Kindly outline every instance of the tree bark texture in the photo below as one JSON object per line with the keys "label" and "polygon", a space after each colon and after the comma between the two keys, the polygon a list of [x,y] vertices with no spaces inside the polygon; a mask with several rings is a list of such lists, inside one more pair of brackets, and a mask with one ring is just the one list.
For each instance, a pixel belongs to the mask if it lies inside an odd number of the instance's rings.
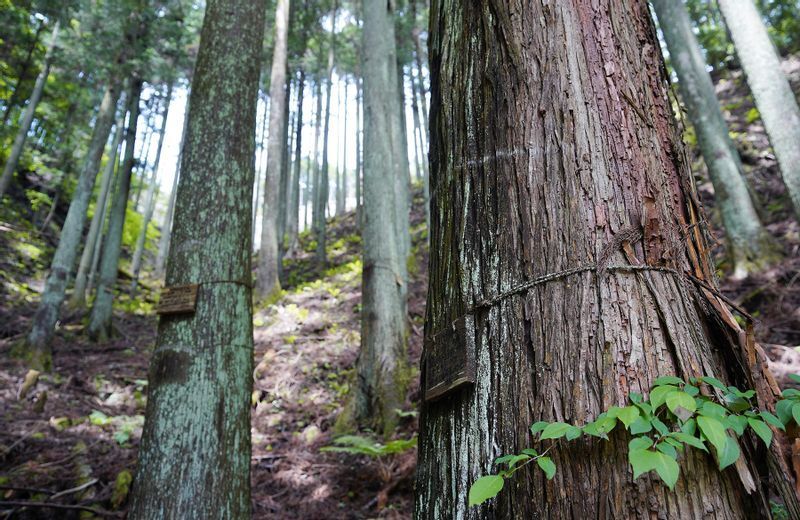
{"label": "tree bark texture", "polygon": [[767,30],[757,9],[752,0],[719,0],[718,4],[748,83],[778,161],[782,176],[794,208],[795,213],[800,219],[800,109],[786,77],[781,69],[779,56],[768,35]]}
{"label": "tree bark texture", "polygon": [[96,295],[90,315],[87,330],[90,337],[97,341],[107,341],[112,335],[113,290],[116,284],[122,245],[122,238],[128,203],[135,159],[134,153],[137,133],[139,109],[143,80],[135,78],[132,82],[128,111],[130,117],[126,135],[126,144],[125,155],[117,176],[109,213],[109,222],[101,257]]}
{"label": "tree bark texture", "polygon": [[[684,272],[714,285],[713,271],[686,155],[667,95],[666,75],[646,1],[618,0],[467,2],[435,0],[431,8],[431,176],[433,184],[430,278],[422,372],[435,360],[429,345],[463,316],[464,329],[452,348],[469,349],[475,360],[475,382],[422,406],[414,518],[595,518],[755,518],[768,516],[766,484],[777,487],[792,515],[798,515],[797,503],[778,443],[769,451],[743,437],[743,461],[737,468],[719,472],[712,457],[692,449],[681,455],[681,476],[673,492],[651,475],[634,480],[627,459],[627,435],[616,431],[609,442],[598,439],[562,443],[549,451],[558,468],[550,482],[540,470],[526,469],[516,473],[496,499],[471,509],[467,507],[468,488],[479,476],[494,472],[493,459],[532,446],[528,427],[537,420],[588,423],[611,405],[625,405],[630,391],[646,393],[658,375],[714,376],[742,388],[757,388],[759,404],[770,407],[775,395],[766,387],[757,349],[713,292],[699,289]],[[535,278],[587,265],[593,269],[560,276],[482,307],[475,306]],[[606,267],[633,265],[674,269],[633,273]]]}
{"label": "tree bark texture", "polygon": [[45,288],[26,341],[27,354],[31,365],[49,368],[52,362],[51,343],[60,308],[64,300],[67,283],[75,262],[83,231],[89,203],[105,145],[113,123],[116,106],[120,93],[120,86],[115,81],[107,87],[96,118],[86,158],[74,192],[45,284]]}
{"label": "tree bark texture", "polygon": [[397,234],[395,180],[397,175],[396,162],[397,100],[397,90],[393,10],[390,4],[379,2],[365,2],[364,8],[363,54],[364,86],[364,196],[362,297],[361,328],[361,345],[357,363],[357,382],[354,389],[354,409],[356,422],[390,434],[399,420],[395,410],[402,407],[408,382],[407,346],[403,270],[405,262]]}
{"label": "tree bark texture", "polygon": [[272,62],[270,90],[270,113],[266,176],[264,191],[264,198],[257,284],[257,297],[261,300],[267,299],[280,290],[279,271],[279,244],[278,229],[280,181],[283,157],[285,153],[285,109],[287,102],[286,78],[287,72],[287,43],[290,0],[278,0],[275,18],[275,43]]}
{"label": "tree bark texture", "polygon": [[338,0],[334,0],[332,15],[332,25],[334,29],[331,34],[328,52],[325,111],[322,142],[322,159],[319,178],[319,185],[315,194],[319,200],[316,206],[318,213],[315,218],[316,226],[315,235],[317,242],[315,260],[318,266],[324,266],[327,260],[326,245],[326,210],[328,206],[329,190],[329,174],[328,147],[330,124],[330,114],[332,91],[332,77],[335,59],[335,30],[336,16],[338,9]]}
{"label": "tree bark texture", "polygon": [[187,130],[167,269],[166,286],[199,284],[195,313],[167,315],[160,317],[155,349],[151,358],[148,401],[129,519],[202,518],[237,519],[250,518],[250,399],[252,388],[253,357],[251,285],[251,218],[255,160],[256,107],[266,4],[260,0],[208,0],[190,99]]}

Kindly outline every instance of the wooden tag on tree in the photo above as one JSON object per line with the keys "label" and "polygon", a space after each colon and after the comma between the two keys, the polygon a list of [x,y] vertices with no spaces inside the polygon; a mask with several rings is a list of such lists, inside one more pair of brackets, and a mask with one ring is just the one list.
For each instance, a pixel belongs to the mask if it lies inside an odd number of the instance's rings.
{"label": "wooden tag on tree", "polygon": [[[475,344],[471,317],[463,317],[425,342],[425,392],[424,397],[426,401],[436,400],[465,385],[474,384],[476,368],[475,359]],[[470,323],[470,334],[467,328],[467,319]]]}
{"label": "wooden tag on tree", "polygon": [[158,304],[155,312],[160,315],[165,315],[191,313],[195,312],[197,296],[199,284],[190,284],[188,285],[166,287],[162,290]]}

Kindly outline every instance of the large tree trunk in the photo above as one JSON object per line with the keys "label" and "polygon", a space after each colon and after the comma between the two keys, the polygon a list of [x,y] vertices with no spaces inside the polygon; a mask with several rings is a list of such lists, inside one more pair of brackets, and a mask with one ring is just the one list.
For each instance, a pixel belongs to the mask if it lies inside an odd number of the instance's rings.
{"label": "large tree trunk", "polygon": [[118,151],[124,131],[125,121],[125,111],[117,122],[113,140],[108,153],[108,158],[103,175],[99,192],[96,201],[94,213],[84,243],[83,251],[80,259],[72,295],[69,304],[71,308],[82,309],[86,304],[86,291],[88,276],[95,250],[100,242],[99,238],[104,222],[106,203],[114,175]]}
{"label": "large tree trunk", "polygon": [[302,141],[303,119],[303,104],[305,85],[305,72],[301,68],[298,83],[296,115],[297,121],[295,143],[295,160],[292,166],[292,174],[289,184],[289,188],[287,224],[287,245],[286,256],[292,256],[298,248],[299,219],[300,203],[300,177],[302,161]]}
{"label": "large tree trunk", "polygon": [[0,176],[0,199],[7,190],[22,153],[25,142],[33,120],[34,114],[43,93],[45,84],[49,75],[52,63],[52,57],[58,36],[60,22],[56,20],[51,36],[50,42],[44,58],[44,63],[41,71],[37,77],[31,96],[20,120],[20,124],[8,159]]}
{"label": "large tree trunk", "polygon": [[250,480],[250,399],[252,388],[253,358],[251,280],[251,204],[253,191],[257,94],[264,28],[265,2],[249,0],[207,0],[189,109],[189,118],[167,272],[166,287],[199,284],[194,312],[161,316],[150,369],[148,402],[129,517],[134,520],[173,518],[249,518],[251,513]]}
{"label": "large tree trunk", "polygon": [[354,418],[359,424],[368,425],[387,435],[392,432],[398,420],[396,410],[402,407],[408,382],[405,306],[403,294],[404,279],[401,274],[405,264],[395,223],[397,198],[395,193],[397,170],[386,166],[396,164],[396,137],[398,108],[393,10],[391,4],[380,2],[364,2],[363,53],[365,124],[363,255],[361,333],[361,346],[357,362],[357,375],[354,390]]}
{"label": "large tree trunk", "polygon": [[362,226],[362,195],[363,177],[362,173],[363,165],[363,157],[362,150],[363,134],[362,130],[363,122],[363,91],[361,82],[361,78],[357,78],[356,83],[357,121],[356,134],[356,160],[355,183],[356,215],[356,219],[358,226]]}
{"label": "large tree trunk", "polygon": [[[617,431],[608,442],[598,439],[557,444],[548,453],[558,465],[554,480],[547,481],[543,472],[527,468],[515,474],[496,499],[469,510],[467,490],[478,476],[492,472],[495,457],[533,447],[528,427],[537,420],[586,424],[611,405],[624,405],[630,392],[647,392],[657,375],[715,376],[741,388],[758,388],[758,402],[766,408],[775,397],[765,391],[754,345],[744,345],[745,334],[713,291],[700,290],[684,273],[715,284],[686,155],[667,95],[666,75],[645,0],[572,0],[547,4],[530,0],[511,0],[491,4],[436,0],[431,7],[431,173],[433,184],[430,279],[422,370],[423,394],[431,393],[421,410],[415,518],[752,518],[768,516],[766,483],[778,486],[792,518],[799,513],[787,473],[766,474],[766,466],[781,467],[777,442],[770,452],[742,437],[745,455],[738,468],[719,471],[711,456],[691,449],[681,454],[682,473],[673,492],[652,476],[634,481],[627,460],[627,436]],[[436,384],[466,370],[466,383],[435,400]],[[630,264],[661,269],[630,272]]]}
{"label": "large tree trunk", "polygon": [[782,176],[793,205],[795,213],[800,219],[800,109],[786,77],[781,70],[779,57],[770,39],[761,17],[752,0],[719,0],[718,3],[755,101],[779,164]]}
{"label": "large tree trunk", "polygon": [[62,229],[60,239],[53,258],[40,303],[32,322],[31,329],[26,339],[25,354],[31,366],[49,369],[52,363],[51,343],[59,313],[60,307],[63,302],[69,276],[74,266],[77,251],[80,245],[88,207],[105,145],[109,137],[120,92],[119,83],[113,82],[107,88],[95,119],[94,127],[86,158]]}
{"label": "large tree trunk", "polygon": [[258,257],[258,274],[256,288],[256,295],[259,300],[267,300],[280,290],[279,271],[279,248],[278,225],[281,169],[286,146],[285,135],[285,108],[287,104],[286,78],[287,72],[287,40],[288,34],[289,0],[278,0],[276,8],[275,23],[275,43],[272,62],[270,90],[270,116],[267,154],[267,166],[262,220],[260,249]]}
{"label": "large tree trunk", "polygon": [[161,125],[154,163],[152,171],[152,177],[145,200],[144,216],[135,247],[131,265],[132,279],[130,291],[132,295],[136,292],[143,257],[145,249],[145,244],[148,226],[152,218],[158,193],[158,174],[162,150],[166,132],[166,126],[172,97],[173,87],[173,81],[168,84],[165,100],[165,105],[162,117]]}
{"label": "large tree trunk", "polygon": [[719,208],[725,230],[735,277],[742,278],[749,272],[765,266],[775,255],[775,247],[760,221],[744,178],[738,153],[729,136],[728,128],[721,112],[700,46],[694,34],[684,3],[671,0],[653,0],[653,5],[657,14],[669,51],[671,62],[678,75],[681,97],[687,107],[689,117],[696,131],[701,152],[708,168],[715,192],[715,200]]}
{"label": "large tree trunk", "polygon": [[143,81],[138,78],[133,78],[128,109],[130,121],[126,130],[126,144],[125,155],[117,175],[109,217],[108,227],[101,257],[96,294],[89,320],[87,331],[90,337],[97,341],[106,341],[112,336],[112,315],[113,293],[116,283],[122,246],[122,238],[127,209],[135,158],[134,153],[137,133],[139,110]]}

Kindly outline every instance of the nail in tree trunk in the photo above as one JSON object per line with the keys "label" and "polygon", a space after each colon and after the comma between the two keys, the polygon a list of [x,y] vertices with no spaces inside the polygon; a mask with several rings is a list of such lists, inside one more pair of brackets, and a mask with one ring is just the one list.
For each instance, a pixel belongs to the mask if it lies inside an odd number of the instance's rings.
{"label": "nail in tree trunk", "polygon": [[[475,360],[474,381],[422,405],[414,518],[682,518],[768,518],[768,482],[785,501],[791,518],[799,513],[791,479],[786,472],[766,474],[767,466],[781,466],[778,442],[769,451],[743,437],[744,457],[738,467],[719,471],[713,457],[697,449],[680,453],[681,475],[673,493],[650,473],[634,481],[627,457],[629,436],[613,431],[609,442],[599,439],[556,444],[547,452],[558,468],[552,481],[530,466],[513,475],[497,498],[479,507],[467,508],[467,492],[478,476],[494,471],[494,458],[532,446],[528,426],[539,420],[587,424],[611,405],[625,405],[630,392],[647,392],[657,375],[714,376],[742,388],[755,388],[762,407],[771,403],[755,351],[745,356],[745,335],[723,302],[711,292],[701,291],[683,273],[715,283],[688,161],[667,94],[666,74],[646,1],[623,0],[571,1],[548,4],[532,0],[511,0],[494,4],[491,24],[481,3],[435,0],[431,8],[431,176],[436,189],[432,207],[431,262],[422,375],[432,363],[456,371],[461,353]],[[578,267],[589,266],[594,270],[560,276],[512,295],[502,295],[537,277]],[[669,267],[676,272],[615,270],[630,265]],[[452,345],[452,356],[430,346],[436,337],[437,345]],[[437,381],[423,376],[422,393]]]}
{"label": "nail in tree trunk", "polygon": [[785,75],[781,70],[779,57],[758,11],[752,0],[719,0],[718,4],[728,29],[740,62],[777,159],[781,173],[796,214],[800,219],[800,111],[794,94]]}
{"label": "nail in tree trunk", "polygon": [[23,348],[31,366],[49,370],[52,364],[51,343],[60,309],[64,299],[68,279],[73,268],[80,244],[88,207],[105,144],[108,139],[113,122],[115,109],[120,92],[119,85],[115,82],[108,85],[95,120],[92,136],[86,156],[61,233],[45,284],[44,291]]}
{"label": "nail in tree trunk", "polygon": [[295,253],[298,247],[299,220],[300,204],[300,177],[302,161],[302,141],[303,119],[303,104],[305,84],[305,72],[301,68],[299,77],[297,99],[296,115],[297,121],[295,143],[295,161],[292,166],[292,177],[289,184],[290,191],[289,196],[289,202],[287,226],[287,248],[286,255],[290,257]]}
{"label": "nail in tree trunk", "polygon": [[112,337],[112,316],[113,292],[117,279],[122,243],[122,238],[128,202],[133,168],[135,160],[134,154],[139,112],[139,105],[143,81],[136,77],[132,82],[128,111],[130,119],[126,133],[126,142],[125,155],[116,179],[109,215],[108,228],[101,256],[96,294],[89,320],[87,331],[92,340],[103,342]]}
{"label": "nail in tree trunk", "polygon": [[52,64],[52,59],[58,36],[60,22],[56,20],[44,59],[42,69],[37,78],[31,95],[20,120],[20,124],[8,158],[0,178],[0,199],[6,193],[21,156],[25,141],[30,130],[36,108],[41,98]]}
{"label": "nail in tree trunk", "polygon": [[253,365],[251,266],[251,202],[253,193],[257,96],[264,28],[265,2],[248,0],[207,0],[189,109],[189,118],[167,272],[167,287],[199,283],[194,313],[160,316],[155,349],[151,358],[148,401],[129,518],[139,520],[170,518],[213,518],[242,519],[251,517],[250,476],[250,405]]}
{"label": "nail in tree trunk", "polygon": [[152,170],[152,177],[145,201],[145,211],[141,229],[138,236],[131,265],[132,275],[132,279],[130,291],[132,295],[136,292],[145,246],[147,229],[152,218],[158,193],[158,173],[163,145],[166,132],[166,128],[172,96],[173,88],[173,83],[169,82],[167,89],[165,103],[154,164]]}
{"label": "nail in tree trunk", "polygon": [[106,209],[106,203],[114,175],[114,167],[117,161],[117,152],[123,135],[125,118],[124,112],[117,122],[113,140],[109,149],[108,158],[102,178],[93,216],[84,243],[84,248],[79,263],[72,295],[69,303],[70,307],[78,309],[85,307],[86,303],[86,292],[88,276],[95,250],[99,243],[98,238],[102,231]]}
{"label": "nail in tree trunk", "polygon": [[758,270],[774,259],[775,249],[768,234],[759,219],[744,177],[738,153],[729,136],[729,130],[721,112],[700,46],[694,34],[690,19],[683,3],[670,0],[653,0],[652,4],[658,17],[668,48],[671,60],[679,79],[678,85],[682,99],[686,105],[689,117],[697,133],[699,146],[709,171],[726,234],[730,256],[733,262],[735,277],[742,278],[752,271]]}
{"label": "nail in tree trunk", "polygon": [[386,166],[396,164],[397,159],[395,151],[398,107],[393,9],[390,2],[365,2],[363,6],[364,17],[363,36],[364,111],[364,215],[362,235],[364,244],[362,284],[361,345],[357,363],[357,375],[353,398],[355,421],[387,435],[391,434],[398,421],[396,410],[402,407],[408,382],[407,339],[405,325],[405,304],[401,287],[403,283],[400,264],[404,264],[395,223],[397,198],[395,192],[397,170]]}
{"label": "nail in tree trunk", "polygon": [[179,180],[181,161],[185,140],[188,121],[188,102],[187,102],[185,111],[179,150],[177,158],[171,191],[165,215],[165,220],[161,228],[161,233],[155,267],[155,274],[157,278],[163,277],[166,257],[169,245],[174,214],[175,201],[177,193],[177,188]]}
{"label": "nail in tree trunk", "polygon": [[275,43],[272,62],[270,90],[270,114],[267,165],[262,221],[260,250],[258,257],[256,296],[258,300],[267,300],[280,291],[279,270],[278,262],[280,261],[278,246],[277,223],[280,192],[280,177],[283,158],[285,151],[285,121],[287,61],[287,44],[289,9],[289,0],[278,0],[276,8],[275,29]]}

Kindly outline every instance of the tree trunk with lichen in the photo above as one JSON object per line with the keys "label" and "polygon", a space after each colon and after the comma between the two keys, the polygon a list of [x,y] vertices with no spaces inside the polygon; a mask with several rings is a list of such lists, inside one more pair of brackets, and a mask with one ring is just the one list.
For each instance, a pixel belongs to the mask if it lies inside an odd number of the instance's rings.
{"label": "tree trunk with lichen", "polygon": [[766,229],[762,225],[743,175],[741,162],[737,151],[729,136],[729,131],[720,109],[702,51],[695,35],[685,4],[671,0],[653,0],[652,4],[657,15],[669,51],[671,62],[679,78],[678,85],[682,100],[686,105],[688,114],[697,135],[697,140],[714,188],[715,199],[726,233],[728,252],[733,264],[734,277],[743,278],[750,272],[759,270],[776,259],[777,249]]}
{"label": "tree trunk with lichen", "polygon": [[[759,405],[767,409],[775,399],[758,360],[758,349],[714,292],[699,288],[684,272],[714,285],[714,275],[686,156],[667,96],[666,76],[646,1],[576,0],[552,3],[518,0],[490,4],[437,0],[431,6],[431,174],[433,187],[430,278],[422,372],[425,391],[429,364],[445,362],[431,346],[445,345],[471,354],[475,361],[474,381],[422,405],[415,518],[752,518],[769,516],[769,487],[786,502],[790,517],[798,514],[797,502],[778,442],[768,451],[744,436],[742,464],[720,472],[711,456],[689,449],[680,456],[681,476],[673,492],[651,475],[634,480],[627,459],[627,435],[616,431],[609,442],[596,439],[559,444],[549,452],[558,467],[553,481],[527,467],[513,476],[497,498],[473,509],[467,506],[468,488],[479,476],[495,472],[494,458],[532,446],[528,426],[539,420],[586,424],[612,405],[624,405],[630,392],[646,392],[658,375],[715,376],[741,388],[757,388]],[[589,265],[593,269],[557,277],[484,307],[475,306],[539,276]],[[635,272],[603,267],[633,265],[671,269]],[[463,316],[464,327],[449,335],[451,324]]]}
{"label": "tree trunk with lichen", "polygon": [[131,94],[128,107],[129,124],[126,130],[126,144],[125,155],[120,167],[116,180],[109,213],[108,226],[101,258],[96,295],[89,318],[87,330],[90,337],[97,341],[106,341],[112,336],[113,292],[116,284],[122,245],[124,225],[126,217],[132,176],[135,159],[134,155],[140,99],[144,81],[139,78],[132,79]]}
{"label": "tree trunk with lichen", "polygon": [[393,10],[390,4],[367,2],[364,7],[363,55],[364,85],[364,199],[362,238],[364,245],[362,282],[361,345],[357,363],[357,375],[353,398],[354,420],[387,435],[391,434],[398,420],[396,410],[402,407],[408,382],[408,372],[404,277],[405,262],[396,223],[396,190],[397,163],[396,140],[398,108]]}
{"label": "tree trunk with lichen", "polygon": [[251,285],[251,227],[254,172],[256,102],[264,27],[265,2],[248,0],[207,0],[191,97],[167,270],[166,286],[199,284],[194,313],[162,315],[150,367],[148,403],[129,518],[136,520],[170,518],[249,518],[251,513],[250,490],[250,396],[252,388],[253,356]]}
{"label": "tree trunk with lichen", "polygon": [[271,72],[269,119],[266,178],[264,189],[264,197],[260,247],[258,259],[258,273],[256,291],[258,300],[268,300],[280,291],[279,270],[279,241],[278,230],[280,183],[283,157],[285,153],[285,108],[288,102],[286,84],[287,62],[287,45],[289,10],[289,0],[278,0],[276,9],[275,42]]}
{"label": "tree trunk with lichen", "polygon": [[782,177],[793,206],[795,214],[800,219],[800,108],[794,93],[780,65],[780,59],[758,10],[752,0],[719,0],[718,3],[743,70],[779,165]]}

